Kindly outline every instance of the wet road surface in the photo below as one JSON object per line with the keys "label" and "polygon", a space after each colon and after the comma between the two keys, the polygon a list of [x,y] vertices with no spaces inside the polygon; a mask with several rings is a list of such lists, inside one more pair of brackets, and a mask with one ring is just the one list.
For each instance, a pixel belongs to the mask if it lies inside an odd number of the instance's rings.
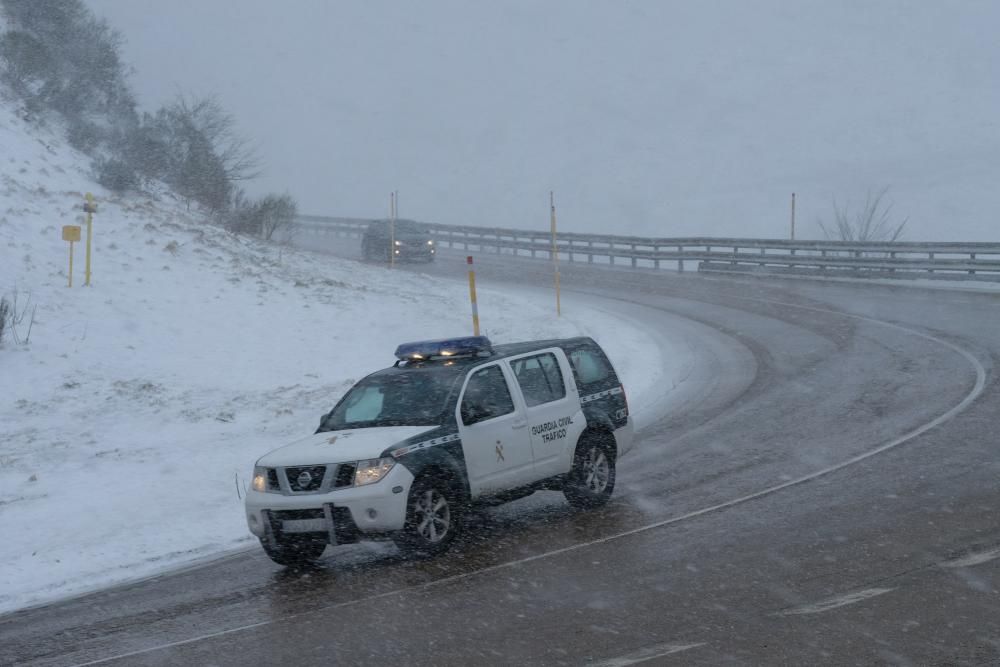
{"label": "wet road surface", "polygon": [[[455,550],[435,560],[403,561],[389,544],[356,545],[331,549],[319,567],[304,571],[282,570],[255,550],[143,582],[0,618],[0,664],[72,665],[89,663],[133,665],[362,664],[385,660],[400,664],[836,664],[1000,664],[1000,490],[1000,389],[993,368],[1000,352],[1000,296],[809,281],[724,279],[563,264],[563,284],[569,295],[618,300],[656,325],[682,319],[700,342],[700,369],[667,417],[645,425],[638,449],[620,462],[615,500],[598,513],[573,513],[558,493],[546,492],[476,515]],[[477,255],[477,278],[482,286],[504,284],[549,286],[549,264]],[[399,268],[464,278],[464,256],[445,252],[434,265]]]}

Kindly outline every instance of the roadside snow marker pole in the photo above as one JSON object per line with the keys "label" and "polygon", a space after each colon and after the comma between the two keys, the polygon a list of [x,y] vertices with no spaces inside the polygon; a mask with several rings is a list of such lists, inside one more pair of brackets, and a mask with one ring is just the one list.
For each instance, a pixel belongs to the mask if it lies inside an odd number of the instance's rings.
{"label": "roadside snow marker pole", "polygon": [[86,250],[85,273],[85,286],[91,286],[91,258],[92,236],[92,216],[97,210],[93,195],[88,192],[85,197],[86,200],[82,209],[87,213],[87,231]]}
{"label": "roadside snow marker pole", "polygon": [[390,193],[390,268],[394,268],[395,264],[395,256],[397,252],[395,238],[396,203],[396,191]]}
{"label": "roadside snow marker pole", "polygon": [[77,225],[67,225],[62,227],[62,237],[64,241],[68,241],[70,245],[69,252],[69,270],[68,287],[73,287],[73,269],[74,247],[74,243],[81,241],[81,227]]}
{"label": "roadside snow marker pole", "polygon": [[467,256],[467,263],[469,267],[468,274],[473,327],[473,335],[480,336],[480,331],[478,310],[476,294],[475,279],[475,275],[473,267],[473,256]]}
{"label": "roadside snow marker pole", "polygon": [[558,263],[557,232],[556,219],[556,215],[554,203],[554,193],[550,190],[551,233],[552,239],[552,246],[551,253],[553,262],[556,300],[557,317],[561,317],[560,275]]}
{"label": "roadside snow marker pole", "polygon": [[793,242],[795,239],[795,193],[793,192],[791,196],[791,231],[790,238]]}

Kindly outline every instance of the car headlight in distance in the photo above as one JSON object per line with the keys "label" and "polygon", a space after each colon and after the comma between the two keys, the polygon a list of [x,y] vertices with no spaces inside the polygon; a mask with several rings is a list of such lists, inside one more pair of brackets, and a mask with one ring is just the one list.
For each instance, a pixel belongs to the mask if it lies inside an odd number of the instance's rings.
{"label": "car headlight in distance", "polygon": [[434,241],[432,240],[428,240],[427,243],[427,245],[432,246],[434,245]]}
{"label": "car headlight in distance", "polygon": [[378,482],[390,471],[395,464],[395,459],[391,457],[386,457],[379,459],[362,460],[357,463],[355,475],[355,485],[358,486],[366,485]]}
{"label": "car headlight in distance", "polygon": [[402,244],[402,242],[398,240],[395,240],[394,243],[395,246],[401,246]]}
{"label": "car headlight in distance", "polygon": [[252,487],[254,491],[263,493],[267,491],[267,469],[263,467],[255,466],[253,474]]}

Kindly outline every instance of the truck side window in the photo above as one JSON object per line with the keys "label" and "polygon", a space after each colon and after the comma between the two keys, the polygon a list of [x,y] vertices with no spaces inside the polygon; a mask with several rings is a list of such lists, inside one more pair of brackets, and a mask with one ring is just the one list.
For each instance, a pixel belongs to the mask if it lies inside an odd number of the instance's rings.
{"label": "truck side window", "polygon": [[539,355],[514,360],[511,365],[525,399],[526,405],[531,407],[563,398],[566,394],[565,387],[557,359],[551,352]]}
{"label": "truck side window", "polygon": [[463,424],[467,426],[514,412],[514,405],[501,368],[495,364],[477,371],[472,375],[466,387],[461,404],[461,416]]}
{"label": "truck side window", "polygon": [[603,357],[585,348],[581,348],[572,351],[568,356],[573,367],[581,384],[589,384],[599,382],[606,379],[611,373],[611,369],[603,358]]}

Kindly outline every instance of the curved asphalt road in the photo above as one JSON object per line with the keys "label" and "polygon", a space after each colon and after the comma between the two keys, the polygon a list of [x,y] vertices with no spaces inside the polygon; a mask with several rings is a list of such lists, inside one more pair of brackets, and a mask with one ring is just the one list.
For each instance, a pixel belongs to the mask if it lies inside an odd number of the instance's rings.
{"label": "curved asphalt road", "polygon": [[[161,665],[332,664],[685,664],[886,664],[913,665],[1000,664],[1000,386],[993,368],[1000,351],[1000,295],[782,280],[734,280],[564,263],[563,282],[575,296],[600,296],[657,326],[680,326],[698,347],[699,363],[686,387],[673,394],[669,416],[645,426],[638,450],[621,461],[615,501],[598,513],[573,513],[556,493],[542,493],[478,516],[455,551],[435,560],[402,562],[390,546],[351,546],[330,553],[321,567],[305,572],[282,571],[255,550],[143,582],[0,618],[0,663]],[[547,286],[550,268],[546,263],[479,256],[477,262],[479,284],[512,283]],[[408,268],[461,277],[464,258],[445,253],[434,266]]]}

